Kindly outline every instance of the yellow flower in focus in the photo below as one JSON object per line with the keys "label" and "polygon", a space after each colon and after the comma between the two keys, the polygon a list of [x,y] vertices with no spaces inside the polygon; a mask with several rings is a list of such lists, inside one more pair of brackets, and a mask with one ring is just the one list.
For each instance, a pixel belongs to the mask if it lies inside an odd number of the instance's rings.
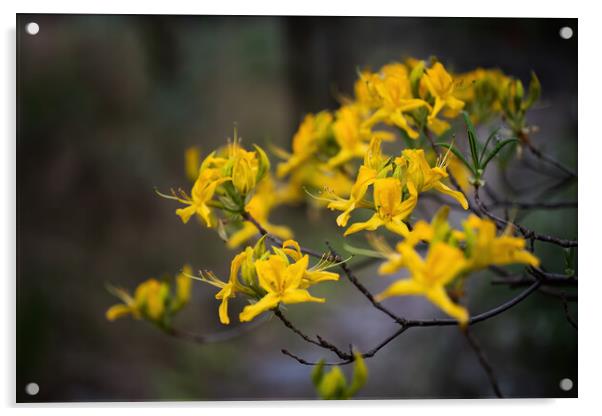
{"label": "yellow flower in focus", "polygon": [[191,193],[191,197],[180,198],[174,197],[180,202],[189,205],[189,207],[177,209],[176,214],[181,218],[183,223],[187,223],[192,216],[196,214],[204,221],[207,227],[212,227],[214,222],[212,216],[212,212],[208,204],[212,199],[218,185],[226,181],[230,180],[230,178],[221,177],[217,169],[210,168],[204,169],[201,168],[199,175],[193,186]]}
{"label": "yellow flower in focus", "polygon": [[436,134],[440,134],[449,127],[449,124],[436,118],[441,110],[446,109],[445,117],[456,117],[464,106],[464,102],[455,97],[454,92],[454,82],[452,76],[449,74],[441,63],[437,62],[430,69],[426,69],[425,74],[422,78],[421,81],[435,101],[427,120],[429,126]]}
{"label": "yellow flower in focus", "polygon": [[396,158],[395,163],[402,168],[402,176],[408,183],[412,183],[418,193],[421,193],[433,189],[439,192],[450,196],[459,202],[464,209],[468,209],[468,203],[464,195],[460,192],[452,190],[441,181],[449,176],[446,171],[446,161],[449,156],[449,152],[437,166],[431,168],[428,163],[423,149],[404,149],[400,157]]}
{"label": "yellow flower in focus", "polygon": [[383,292],[375,298],[380,301],[392,296],[422,295],[446,313],[459,321],[460,325],[467,325],[469,318],[468,311],[463,307],[454,303],[446,292],[445,286],[458,276],[466,266],[466,262],[463,252],[457,248],[441,242],[438,242],[430,246],[426,259],[422,259],[418,253],[410,246],[401,244],[400,251],[404,266],[408,268],[411,275],[409,279],[398,280],[392,284]]}
{"label": "yellow flower in focus", "polygon": [[[306,288],[314,284],[324,281],[337,281],[340,276],[336,273],[325,271],[325,268],[333,266],[327,262],[321,262],[305,271],[301,283],[299,287],[302,289]],[[293,240],[288,240],[283,242],[282,247],[283,252],[294,260],[297,261],[301,260],[303,256],[299,243]]]}
{"label": "yellow flower in focus", "polygon": [[397,178],[384,178],[377,179],[374,183],[374,201],[376,212],[368,221],[352,224],[344,233],[345,236],[363,230],[368,230],[373,231],[383,226],[393,232],[402,235],[406,235],[409,231],[407,225],[402,221],[410,215],[416,204],[417,194],[416,190],[412,183],[408,182],[409,197],[404,201],[402,201],[402,184]]}
{"label": "yellow flower in focus", "polygon": [[293,170],[300,166],[315,154],[319,146],[329,133],[332,121],[332,115],[326,110],[315,115],[309,114],[306,116],[292,140],[292,155],[282,150],[277,149],[278,155],[288,160],[279,164],[277,168],[277,176],[282,177],[286,176]]}
{"label": "yellow flower in focus", "polygon": [[109,308],[106,313],[106,317],[110,322],[124,316],[131,315],[137,319],[144,318],[158,322],[163,316],[166,309],[166,304],[169,294],[169,287],[167,283],[152,278],[138,285],[133,298],[125,290],[119,289],[113,289],[114,294],[121,299],[123,303],[115,305]]}
{"label": "yellow flower in focus", "polygon": [[277,307],[279,303],[290,304],[305,302],[316,302],[323,303],[326,299],[313,297],[307,290],[300,288],[301,283],[308,266],[309,259],[307,255],[304,256],[296,262],[291,264],[280,255],[271,255],[265,260],[257,260],[255,263],[259,284],[266,293],[262,298],[255,303],[245,307],[239,316],[240,322],[245,322],[250,321],[260,314]]}
{"label": "yellow flower in focus", "polygon": [[466,239],[468,250],[469,267],[472,269],[479,269],[494,265],[500,266],[518,263],[538,267],[540,263],[539,259],[525,249],[526,242],[523,238],[515,237],[509,235],[509,228],[502,236],[496,237],[496,227],[494,222],[488,219],[481,219],[472,213],[464,223],[465,233],[458,233],[459,236]]}
{"label": "yellow flower in focus", "polygon": [[369,146],[364,155],[364,163],[359,169],[355,182],[351,188],[350,197],[346,198],[334,194],[334,198],[328,205],[328,209],[342,211],[344,212],[337,217],[336,223],[341,227],[346,226],[353,210],[360,207],[369,207],[371,204],[364,204],[363,199],[369,187],[376,179],[378,174],[384,167],[386,160],[383,156],[381,150],[381,138],[376,136],[372,138]]}

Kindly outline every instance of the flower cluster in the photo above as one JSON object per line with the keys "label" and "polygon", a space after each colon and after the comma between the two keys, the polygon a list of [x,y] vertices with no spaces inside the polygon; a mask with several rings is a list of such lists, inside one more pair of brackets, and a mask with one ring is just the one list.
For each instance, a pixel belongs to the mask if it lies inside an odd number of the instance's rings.
{"label": "flower cluster", "polygon": [[239,321],[244,322],[251,321],[258,315],[266,311],[276,308],[280,303],[289,304],[308,302],[324,303],[325,299],[312,296],[307,289],[320,282],[339,279],[339,275],[325,270],[336,265],[325,258],[310,268],[308,254],[303,254],[298,243],[293,240],[284,241],[281,247],[272,246],[269,251],[265,246],[265,236],[258,241],[254,247],[249,247],[235,256],[231,263],[230,274],[227,281],[220,280],[213,272],[205,272],[196,278],[220,289],[215,298],[222,301],[219,310],[219,317],[222,324],[230,324],[228,310],[229,300],[240,294],[247,296],[252,303],[246,306],[239,315]]}
{"label": "flower cluster", "polygon": [[[271,210],[282,202],[281,191],[277,191],[270,172],[270,161],[263,149],[255,144],[253,152],[243,148],[235,130],[234,139],[226,146],[206,156],[197,168],[198,161],[200,157],[197,148],[189,148],[186,153],[186,171],[188,176],[195,179],[189,196],[185,191],[181,190],[177,193],[172,189],[171,196],[157,192],[162,197],[178,201],[186,206],[175,211],[185,224],[195,215],[209,228],[216,228],[227,242],[230,248],[236,248],[258,233],[257,227],[253,224],[242,221],[241,214],[248,211],[264,229],[282,238],[292,238],[292,232],[288,227],[272,225],[267,219]],[[216,209],[224,212],[225,218],[219,220],[214,213]],[[196,168],[197,174],[192,176]]]}
{"label": "flower cluster", "polygon": [[[185,152],[185,171],[193,186],[189,194],[180,189],[160,196],[183,204],[174,213],[186,224],[195,216],[205,227],[215,229],[232,250],[258,237],[254,245],[249,245],[232,258],[229,277],[223,280],[208,270],[195,275],[187,265],[174,279],[150,279],[138,286],[133,297],[122,289],[110,289],[124,303],[110,307],[106,315],[110,321],[126,315],[148,320],[167,330],[172,317],[189,301],[192,278],[217,287],[218,314],[221,324],[230,324],[229,302],[238,295],[249,300],[237,317],[242,322],[251,321],[261,314],[284,305],[307,302],[322,303],[326,299],[313,296],[308,289],[319,282],[339,280],[338,274],[328,270],[338,265],[357,286],[339,255],[320,255],[299,245],[288,227],[270,223],[270,213],[280,205],[305,202],[337,212],[336,225],[345,228],[343,236],[366,231],[388,230],[397,243],[393,249],[383,234],[365,233],[374,249],[362,252],[385,260],[378,269],[380,275],[392,275],[406,269],[408,276],[396,281],[374,298],[363,286],[359,289],[374,303],[394,296],[421,295],[464,327],[471,318],[462,298],[464,281],[474,273],[488,267],[520,264],[539,268],[539,259],[525,247],[525,239],[513,235],[513,227],[508,227],[499,235],[494,221],[471,214],[461,220],[461,228],[453,228],[448,219],[449,207],[443,206],[429,222],[415,218],[415,210],[424,193],[434,191],[465,210],[469,209],[468,190],[485,186],[483,176],[487,166],[505,146],[529,144],[526,112],[538,100],[541,86],[533,73],[527,92],[520,81],[497,70],[479,69],[461,74],[452,73],[440,62],[409,59],[402,63],[387,64],[378,71],[360,70],[353,97],[341,97],[338,110],[305,115],[292,140],[290,151],[274,147],[272,152],[281,160],[272,174],[269,157],[259,145],[245,150],[235,129],[234,138],[225,146],[203,157],[195,146]],[[318,337],[318,341],[305,339],[332,350],[347,363],[357,362],[350,386],[337,366],[325,374],[322,363],[315,368],[313,379],[321,398],[349,398],[365,383],[366,370],[360,353],[345,353]],[[500,141],[494,132],[485,142],[479,139],[474,124],[485,122],[500,115],[512,135]],[[466,128],[469,156],[465,156],[451,134],[454,121],[461,114]],[[312,267],[308,253],[319,259]],[[361,209],[370,215],[358,218]],[[279,310],[278,315],[291,328]]]}
{"label": "flower cluster", "polygon": [[[373,239],[374,246],[387,261],[381,264],[379,274],[393,274],[402,269],[408,269],[410,278],[396,281],[376,298],[380,300],[393,296],[412,295],[422,295],[449,315],[457,319],[460,324],[464,325],[468,322],[469,316],[467,309],[455,303],[446,291],[446,287],[454,283],[462,285],[464,280],[470,273],[493,265],[502,266],[513,264],[523,264],[538,267],[540,262],[534,255],[525,249],[525,240],[511,235],[510,227],[500,236],[496,236],[496,226],[491,220],[483,219],[471,214],[463,223],[463,230],[456,230],[451,227],[447,219],[450,208],[444,205],[430,223],[421,220],[416,223],[413,230],[406,234],[406,238],[397,244],[394,251],[383,240]],[[417,245],[426,245],[426,255],[421,257]]]}

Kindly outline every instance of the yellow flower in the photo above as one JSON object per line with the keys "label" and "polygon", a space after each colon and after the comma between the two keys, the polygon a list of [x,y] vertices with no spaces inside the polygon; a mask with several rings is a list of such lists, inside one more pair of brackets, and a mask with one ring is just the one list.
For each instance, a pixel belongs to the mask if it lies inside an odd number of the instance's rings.
{"label": "yellow flower", "polygon": [[380,102],[379,109],[365,122],[364,127],[369,128],[380,121],[390,125],[395,125],[406,132],[409,137],[416,140],[420,135],[410,126],[410,123],[403,113],[411,111],[424,106],[429,107],[428,103],[423,100],[412,97],[410,81],[404,66],[400,64],[391,65],[383,67],[381,77],[371,77],[371,80],[374,84],[373,88],[379,98]]}
{"label": "yellow flower", "polygon": [[[304,272],[301,284],[298,286],[302,289],[306,288],[314,284],[324,281],[335,281],[339,279],[339,274],[325,271],[325,268],[333,266],[327,262],[321,262]],[[297,241],[291,240],[283,241],[282,250],[283,252],[297,262],[303,258],[300,246]]]}
{"label": "yellow flower", "polygon": [[446,292],[445,286],[458,276],[466,266],[466,262],[463,252],[457,248],[441,242],[436,242],[430,246],[426,259],[422,259],[414,249],[408,245],[401,245],[400,250],[404,265],[411,274],[410,278],[397,281],[392,284],[382,293],[376,297],[379,301],[392,296],[415,295],[422,295],[446,313],[458,320],[461,325],[466,325],[469,318],[468,311],[463,307],[454,303]]}
{"label": "yellow flower", "polygon": [[432,189],[450,196],[458,201],[464,209],[468,209],[468,203],[464,195],[460,192],[452,190],[441,181],[449,176],[446,171],[446,157],[436,166],[431,168],[426,160],[424,150],[420,149],[406,149],[402,151],[402,155],[395,160],[395,163],[402,168],[402,174],[408,184],[412,183],[418,193],[425,192]]}
{"label": "yellow flower", "polygon": [[[287,239],[292,238],[292,231],[287,227],[274,225],[270,223],[268,219],[270,211],[279,203],[278,197],[273,180],[270,176],[266,176],[258,185],[255,193],[246,205],[245,210],[263,227],[270,233],[280,238]],[[257,235],[259,231],[254,224],[248,221],[244,221],[241,229],[238,230],[229,237],[227,244],[229,248],[235,248]]]}
{"label": "yellow flower", "polygon": [[368,240],[381,256],[388,261],[382,263],[378,270],[379,274],[392,274],[405,267],[402,254],[403,247],[407,247],[414,248],[419,242],[424,242],[432,244],[438,241],[448,242],[450,238],[452,230],[447,220],[449,213],[449,206],[443,206],[434,216],[430,223],[420,220],[415,223],[412,230],[406,235],[403,241],[397,244],[395,250],[391,249],[383,239],[372,236]]}
{"label": "yellow flower", "polygon": [[407,185],[410,196],[404,201],[402,201],[402,184],[397,178],[383,178],[377,179],[374,183],[374,201],[376,212],[368,221],[353,224],[348,228],[344,234],[345,236],[362,230],[368,230],[372,231],[384,226],[391,231],[402,235],[406,235],[408,231],[408,226],[402,221],[409,216],[416,204],[417,193],[415,188],[410,181]]}
{"label": "yellow flower", "polygon": [[362,120],[360,112],[360,108],[356,105],[347,105],[340,108],[336,114],[336,119],[333,125],[333,131],[335,139],[340,148],[339,152],[333,157],[328,162],[329,167],[336,167],[352,159],[364,156],[368,148],[368,142],[371,136],[376,136],[383,140],[394,140],[392,133],[382,131],[372,132],[368,129],[362,128]]}
{"label": "yellow flower", "polygon": [[465,232],[457,235],[466,239],[468,252],[469,266],[472,269],[478,269],[487,267],[491,265],[496,265],[500,266],[519,263],[538,267],[540,263],[539,259],[525,249],[526,241],[522,238],[514,237],[509,234],[510,228],[500,237],[496,237],[496,227],[492,220],[482,219],[472,213],[464,223]]}
{"label": "yellow flower", "polygon": [[192,282],[192,278],[191,280],[192,269],[190,265],[185,265],[182,270],[175,278],[176,288],[176,292],[174,301],[172,307],[173,312],[180,310],[189,302],[191,294]]}
{"label": "yellow flower", "polygon": [[277,177],[284,177],[293,170],[300,166],[315,154],[319,146],[329,133],[332,121],[332,115],[328,112],[324,111],[315,115],[309,114],[306,116],[292,140],[292,149],[293,153],[291,154],[279,149],[275,149],[278,155],[288,160],[279,164],[277,168]]}
{"label": "yellow flower", "polygon": [[371,205],[363,203],[363,199],[369,187],[376,179],[378,174],[384,167],[386,161],[381,152],[381,138],[375,136],[372,139],[368,148],[365,152],[364,163],[359,169],[355,182],[351,188],[350,197],[346,198],[334,194],[333,199],[328,205],[329,209],[333,210],[344,211],[336,219],[337,224],[342,227],[346,226],[353,210],[360,207],[368,207]]}
{"label": "yellow flower", "polygon": [[189,207],[177,209],[176,214],[182,219],[183,223],[187,223],[193,214],[197,214],[205,223],[207,227],[213,227],[212,211],[207,203],[212,200],[217,186],[226,181],[230,180],[230,178],[221,177],[216,169],[211,168],[201,169],[199,176],[193,186],[191,193],[191,197],[184,196],[184,198],[173,197],[180,202],[188,205]]}
{"label": "yellow flower", "polygon": [[456,98],[454,94],[454,84],[452,76],[449,74],[441,63],[437,62],[430,69],[426,69],[426,72],[421,81],[435,101],[431,111],[428,117],[428,122],[429,126],[435,133],[440,134],[449,127],[449,124],[440,120],[436,119],[437,116],[442,109],[446,108],[445,117],[453,117],[457,116],[464,106],[464,102]]}
{"label": "yellow flower", "polygon": [[137,288],[133,298],[123,289],[113,289],[114,294],[122,300],[123,304],[117,304],[109,308],[106,313],[106,317],[110,322],[124,316],[131,315],[137,319],[144,317],[152,321],[159,321],[163,316],[166,309],[166,304],[169,294],[169,287],[167,283],[152,278],[140,284]]}
{"label": "yellow flower", "polygon": [[241,322],[251,321],[259,314],[277,307],[279,303],[291,304],[303,302],[316,302],[323,303],[326,299],[313,297],[307,290],[300,288],[301,283],[308,266],[309,259],[307,255],[304,256],[295,263],[291,264],[280,255],[271,255],[265,260],[257,260],[255,264],[259,285],[267,293],[262,298],[255,303],[245,307],[239,316]]}

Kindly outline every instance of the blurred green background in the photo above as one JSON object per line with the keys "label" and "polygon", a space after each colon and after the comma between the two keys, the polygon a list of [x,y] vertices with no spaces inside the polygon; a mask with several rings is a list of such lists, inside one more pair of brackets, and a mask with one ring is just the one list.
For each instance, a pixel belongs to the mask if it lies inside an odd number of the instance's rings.
{"label": "blurred green background", "polygon": [[[305,113],[337,108],[336,94],[351,93],[357,67],[378,69],[380,65],[412,55],[425,59],[434,54],[455,71],[496,66],[527,81],[531,69],[536,71],[543,86],[543,98],[528,118],[541,129],[532,140],[551,155],[576,169],[577,149],[577,19],[344,18],[293,17],[53,15],[17,15],[18,106],[17,173],[18,177],[17,376],[17,401],[101,401],[263,399],[307,399],[315,396],[309,377],[310,369],[279,353],[282,347],[311,359],[334,358],[304,343],[274,319],[239,338],[222,343],[197,345],[170,338],[145,323],[128,319],[108,323],[103,312],[116,301],[104,288],[107,282],[130,288],[146,278],[178,271],[185,262],[226,276],[232,254],[216,234],[192,222],[184,226],[174,213],[177,204],[156,197],[152,188],[188,187],[183,164],[184,149],[196,143],[206,153],[231,137],[235,121],[246,143],[287,145]],[[508,397],[574,397],[577,393],[577,332],[568,324],[559,299],[538,292],[508,313],[473,327]],[[461,398],[493,396],[485,374],[458,328],[411,329],[367,362],[371,376],[358,398]],[[289,317],[308,334],[318,333],[339,344],[368,350],[396,328],[345,280],[316,287],[315,293],[329,298],[325,305],[300,304],[289,308]],[[278,209],[272,222],[289,224],[302,244],[323,250],[326,238],[341,248],[342,238],[331,211],[309,218],[304,207]],[[201,333],[221,332],[213,288],[198,283],[193,286],[193,301],[176,320],[177,327]],[[535,200],[553,181],[532,171],[523,159],[509,168],[507,182],[518,189],[516,198],[504,185],[497,188],[502,195],[524,201]],[[520,214],[524,224],[564,238],[576,238],[576,209]],[[515,295],[518,289],[490,285],[490,273],[472,280],[469,306],[473,312],[483,311]],[[439,317],[441,313],[419,297],[386,301],[393,310],[413,318]],[[535,245],[547,269],[563,272],[563,250],[540,242]],[[545,194],[546,201],[577,200],[575,183]],[[363,282],[375,292],[385,287],[390,279],[375,276],[374,268],[359,273]],[[24,386],[31,381],[41,385],[38,396],[26,396]],[[23,27],[32,20],[41,26],[37,36],[26,35]],[[566,376],[576,382],[572,392],[563,392],[558,384]],[[558,36],[562,26],[571,26],[575,34],[569,41]],[[576,304],[570,304],[570,312],[576,317]],[[239,299],[231,310],[242,307]]]}

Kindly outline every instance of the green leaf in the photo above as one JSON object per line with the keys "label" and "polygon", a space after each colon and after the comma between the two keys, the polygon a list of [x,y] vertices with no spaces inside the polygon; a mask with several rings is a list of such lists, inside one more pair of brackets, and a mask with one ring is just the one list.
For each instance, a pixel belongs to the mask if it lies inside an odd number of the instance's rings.
{"label": "green leaf", "polygon": [[324,361],[322,358],[318,363],[313,369],[311,373],[311,379],[315,387],[317,388],[320,384],[323,378],[324,374]]}
{"label": "green leaf", "polygon": [[259,157],[258,171],[256,178],[256,182],[259,182],[270,168],[270,161],[267,155],[263,149],[257,145],[253,144],[254,147]]}
{"label": "green leaf", "polygon": [[329,400],[346,398],[347,384],[345,377],[339,367],[335,365],[330,372],[324,375],[320,383],[317,388],[319,395],[324,399]]}
{"label": "green leaf", "polygon": [[522,109],[525,110],[529,109],[539,98],[541,93],[541,85],[539,80],[535,73],[536,72],[531,72],[531,80],[529,85],[528,92],[526,100],[522,103]]}
{"label": "green leaf", "polygon": [[485,160],[482,165],[482,169],[484,170],[488,164],[497,154],[502,148],[508,144],[512,143],[516,143],[520,140],[516,139],[507,139],[497,144],[497,145],[487,157]]}
{"label": "green leaf", "polygon": [[453,154],[459,158],[462,162],[471,172],[474,176],[476,176],[476,172],[472,165],[471,165],[457,148],[450,144],[446,143],[436,143],[437,147],[438,146],[444,147],[451,150]]}
{"label": "green leaf", "polygon": [[493,130],[488,137],[482,150],[481,153],[479,160],[479,163],[482,163],[483,159],[483,158],[491,140],[493,139],[500,129],[500,127],[498,127]]}
{"label": "green leaf", "polygon": [[480,168],[478,154],[477,145],[478,137],[475,130],[474,126],[467,112],[463,111],[462,113],[467,129],[468,139],[472,158],[474,165],[473,171],[476,172]]}
{"label": "green leaf", "polygon": [[351,385],[347,391],[347,396],[352,397],[360,388],[364,386],[367,380],[368,375],[368,371],[362,355],[358,351],[354,352],[355,360],[354,368],[353,377]]}

